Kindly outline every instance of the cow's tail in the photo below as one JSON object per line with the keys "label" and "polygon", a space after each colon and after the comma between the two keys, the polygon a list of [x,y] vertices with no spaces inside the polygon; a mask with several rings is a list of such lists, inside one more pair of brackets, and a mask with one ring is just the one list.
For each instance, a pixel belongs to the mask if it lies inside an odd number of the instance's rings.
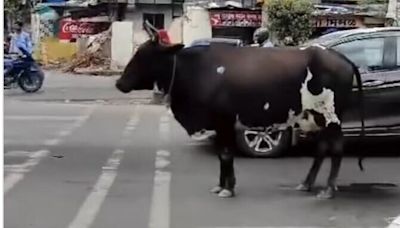
{"label": "cow's tail", "polygon": [[[365,136],[365,121],[364,104],[364,100],[363,87],[360,73],[358,68],[352,61],[351,64],[353,67],[355,77],[357,82],[358,92],[359,111],[361,124],[361,131],[360,136],[362,140]],[[361,171],[364,171],[363,163],[362,162],[364,158],[364,156],[360,155],[358,159],[358,164]]]}
{"label": "cow's tail", "polygon": [[[360,136],[362,140],[365,136],[365,123],[364,102],[364,98],[363,87],[361,77],[361,75],[357,66],[349,59],[343,54],[333,49],[329,49],[331,50],[335,53],[340,56],[348,62],[352,66],[354,73],[353,77],[354,76],[356,80],[357,85],[358,95],[359,112],[361,124],[361,129]],[[360,155],[358,158],[358,165],[361,171],[364,171],[363,163],[364,156]]]}

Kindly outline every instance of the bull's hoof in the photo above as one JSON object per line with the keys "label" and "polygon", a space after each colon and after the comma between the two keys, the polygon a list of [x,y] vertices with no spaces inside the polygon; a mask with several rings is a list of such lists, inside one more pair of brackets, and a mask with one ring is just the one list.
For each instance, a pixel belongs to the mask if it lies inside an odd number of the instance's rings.
{"label": "bull's hoof", "polygon": [[229,198],[234,197],[234,192],[230,190],[224,189],[218,193],[218,197],[223,198]]}
{"label": "bull's hoof", "polygon": [[299,184],[295,189],[295,190],[300,191],[308,192],[311,191],[312,188],[311,185],[303,183],[301,184]]}
{"label": "bull's hoof", "polygon": [[317,196],[318,199],[324,200],[329,199],[333,199],[335,196],[335,192],[333,188],[326,188],[328,189],[321,190]]}
{"label": "bull's hoof", "polygon": [[210,192],[216,194],[220,193],[223,189],[223,188],[219,186],[217,186],[213,187],[211,190],[210,188]]}

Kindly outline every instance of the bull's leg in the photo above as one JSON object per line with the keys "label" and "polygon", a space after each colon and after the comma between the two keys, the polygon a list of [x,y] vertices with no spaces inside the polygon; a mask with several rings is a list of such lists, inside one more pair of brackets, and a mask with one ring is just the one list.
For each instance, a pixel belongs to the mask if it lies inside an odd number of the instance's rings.
{"label": "bull's leg", "polygon": [[297,186],[295,190],[306,191],[311,191],[312,188],[314,184],[325,156],[327,149],[327,143],[324,141],[319,141],[318,144],[317,150],[314,159],[313,163],[304,182]]}
{"label": "bull's leg", "polygon": [[325,199],[329,199],[334,197],[335,191],[337,191],[336,181],[337,179],[341,164],[344,148],[343,134],[340,126],[335,124],[330,127],[332,128],[327,129],[329,134],[331,137],[330,151],[331,153],[331,167],[330,174],[328,178],[327,185],[326,189],[322,190],[317,196],[318,198]]}
{"label": "bull's leg", "polygon": [[218,153],[218,157],[220,162],[220,170],[219,185],[211,189],[211,192],[217,193],[219,197],[226,198],[234,196],[234,189],[236,181],[234,170],[234,155],[235,135],[234,124],[230,124],[226,122],[221,128],[217,128],[217,135],[219,143]]}

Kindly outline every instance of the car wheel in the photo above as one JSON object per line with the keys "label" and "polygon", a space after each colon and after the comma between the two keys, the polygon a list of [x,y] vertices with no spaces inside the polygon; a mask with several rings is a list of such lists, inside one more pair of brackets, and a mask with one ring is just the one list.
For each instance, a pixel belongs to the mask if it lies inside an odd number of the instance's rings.
{"label": "car wheel", "polygon": [[260,157],[269,158],[282,156],[286,151],[290,145],[291,139],[291,131],[289,128],[288,130],[273,132],[275,133],[268,133],[263,131],[247,130],[238,130],[236,135],[237,139],[237,144],[239,151],[245,155],[252,157]]}

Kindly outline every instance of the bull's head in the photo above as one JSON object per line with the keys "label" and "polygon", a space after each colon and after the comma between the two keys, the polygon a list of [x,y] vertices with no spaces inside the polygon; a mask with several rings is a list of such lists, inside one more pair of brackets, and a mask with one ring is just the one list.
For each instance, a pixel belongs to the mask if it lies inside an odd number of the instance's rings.
{"label": "bull's head", "polygon": [[117,81],[116,86],[121,92],[127,93],[133,90],[149,90],[153,89],[155,82],[159,82],[161,80],[167,80],[166,78],[170,77],[172,73],[173,61],[172,62],[173,57],[179,50],[183,48],[184,44],[167,44],[162,41],[156,28],[146,21],[143,26],[144,30],[148,33],[150,39],[140,45],[135,54],[126,66],[122,75]]}

